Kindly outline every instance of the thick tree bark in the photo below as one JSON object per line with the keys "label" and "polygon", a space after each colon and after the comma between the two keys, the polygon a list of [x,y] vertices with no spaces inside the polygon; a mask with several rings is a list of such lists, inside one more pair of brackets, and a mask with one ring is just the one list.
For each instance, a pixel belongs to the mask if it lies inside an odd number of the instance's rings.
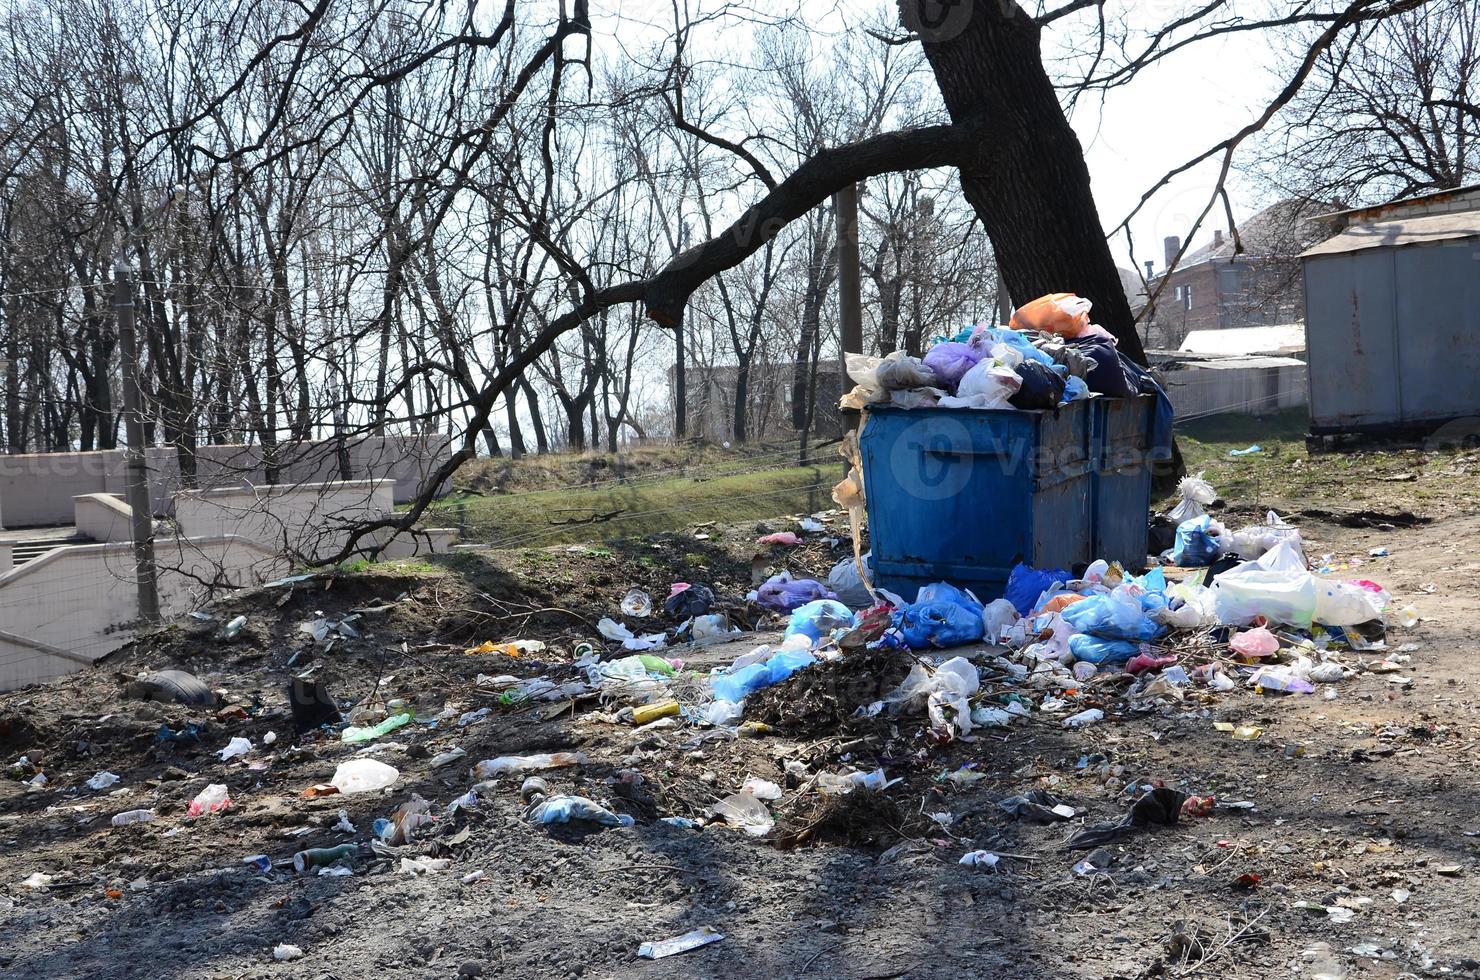
{"label": "thick tree bark", "polygon": [[1064,113],[1042,61],[1039,25],[1014,1],[950,4],[942,0],[900,0],[903,24],[917,32],[953,121],[983,127],[980,158],[960,164],[961,187],[990,237],[1008,293],[1017,305],[1049,292],[1073,292],[1094,302],[1093,320],[1114,333],[1124,354],[1144,365],[1145,355],[1094,201],[1083,150]]}

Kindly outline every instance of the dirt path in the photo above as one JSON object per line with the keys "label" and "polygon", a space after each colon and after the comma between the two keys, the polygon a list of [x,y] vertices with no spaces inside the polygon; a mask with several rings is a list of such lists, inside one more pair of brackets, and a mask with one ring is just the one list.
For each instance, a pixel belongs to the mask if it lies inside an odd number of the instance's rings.
{"label": "dirt path", "polygon": [[[1388,645],[1417,644],[1401,675],[1365,673],[1336,686],[1337,694],[1262,699],[1242,691],[1068,733],[1047,720],[934,750],[905,722],[852,749],[852,762],[905,777],[880,811],[852,813],[854,846],[811,844],[788,849],[720,828],[686,830],[651,819],[733,790],[748,772],[782,782],[787,759],[836,770],[839,739],[783,737],[695,742],[692,728],[642,733],[580,719],[545,723],[514,713],[450,739],[427,738],[387,757],[407,773],[407,786],[442,804],[467,789],[465,769],[430,770],[425,756],[452,740],[474,757],[579,745],[593,764],[551,776],[551,783],[603,799],[622,798],[639,819],[632,829],[551,832],[524,824],[514,785],[484,799],[463,840],[442,827],[450,870],[417,878],[397,873],[392,862],[366,864],[352,878],[253,873],[240,859],[262,851],[281,862],[299,847],[345,840],[327,829],[345,802],[363,840],[370,821],[407,797],[401,786],[388,799],[300,800],[299,790],[332,774],[338,746],[281,755],[265,770],[232,769],[234,811],[193,824],[177,817],[115,830],[102,818],[125,804],[10,791],[0,810],[0,966],[8,977],[339,977],[557,976],[1118,977],[1465,976],[1480,973],[1480,862],[1476,672],[1480,615],[1480,516],[1385,532],[1307,524],[1308,552],[1365,561],[1342,575],[1375,578],[1424,614],[1420,626],[1391,633]],[[0,698],[6,711],[30,711],[61,752],[80,735],[103,748],[65,767],[74,782],[107,767],[177,809],[221,767],[207,749],[174,757],[151,749],[151,734],[170,714],[146,705],[103,717],[107,684],[94,678],[55,695]],[[1152,781],[1253,806],[1142,833],[1112,847],[1106,873],[1079,877],[1070,868],[1085,855],[1059,846],[1079,825],[1117,817],[1127,809],[1126,784]],[[1041,787],[1083,810],[1072,826],[1011,823],[994,802]],[[635,958],[640,943],[706,925],[724,932],[723,942],[655,963]],[[243,688],[246,676],[278,677],[282,659],[268,653],[212,681]],[[961,853],[980,847],[1007,855],[995,873],[958,866]],[[1262,738],[1240,742],[1212,728],[1218,720],[1263,727]],[[985,775],[961,790],[940,777],[970,762]],[[52,889],[34,892],[18,884],[36,870],[56,876]],[[301,946],[302,960],[273,962],[276,943]],[[622,769],[640,772],[643,786],[622,790]],[[1392,557],[1367,561],[1368,549],[1381,543]],[[283,725],[267,712],[253,732]]]}

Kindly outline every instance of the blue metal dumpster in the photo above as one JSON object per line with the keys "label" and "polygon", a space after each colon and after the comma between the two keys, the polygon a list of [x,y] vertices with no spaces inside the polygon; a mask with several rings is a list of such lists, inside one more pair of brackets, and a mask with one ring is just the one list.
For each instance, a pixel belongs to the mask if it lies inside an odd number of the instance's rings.
{"label": "blue metal dumpster", "polygon": [[1079,400],[1054,411],[986,411],[930,408],[906,410],[885,406],[870,410],[860,438],[873,567],[877,584],[912,601],[920,586],[942,580],[970,589],[983,601],[1001,596],[1014,563],[1065,567],[1092,559],[1092,411],[1088,402]]}
{"label": "blue metal dumpster", "polygon": [[875,583],[912,601],[920,586],[943,580],[970,589],[984,601],[1002,596],[1011,567],[1020,560],[1036,567],[1070,567],[1102,557],[1139,567],[1146,557],[1146,521],[1152,481],[1147,455],[1156,400],[1151,396],[1125,399],[1097,398],[1073,402],[1054,411],[987,411],[926,408],[907,410],[884,406],[871,410],[860,438]]}
{"label": "blue metal dumpster", "polygon": [[1091,400],[1092,416],[1093,501],[1092,516],[1094,557],[1120,562],[1127,568],[1141,568],[1147,556],[1147,519],[1150,502],[1152,478],[1150,457],[1155,409],[1155,396],[1146,395],[1132,398],[1096,398]]}

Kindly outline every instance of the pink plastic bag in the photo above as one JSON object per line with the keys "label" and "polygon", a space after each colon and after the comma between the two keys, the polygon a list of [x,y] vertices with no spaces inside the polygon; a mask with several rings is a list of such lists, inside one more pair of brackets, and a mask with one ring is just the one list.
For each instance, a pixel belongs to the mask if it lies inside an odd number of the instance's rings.
{"label": "pink plastic bag", "polygon": [[1229,643],[1230,649],[1243,656],[1253,659],[1260,659],[1272,656],[1279,650],[1279,640],[1265,626],[1243,631],[1234,636]]}

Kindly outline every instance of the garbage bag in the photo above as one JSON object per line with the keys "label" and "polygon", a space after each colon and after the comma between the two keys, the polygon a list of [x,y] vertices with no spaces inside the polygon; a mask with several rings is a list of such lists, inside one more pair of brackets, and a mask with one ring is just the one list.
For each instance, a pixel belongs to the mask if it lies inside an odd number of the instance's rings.
{"label": "garbage bag", "polygon": [[789,612],[817,599],[828,599],[837,600],[838,596],[821,583],[811,579],[794,579],[786,571],[771,577],[758,588],[756,602],[764,608],[777,612]]}
{"label": "garbage bag", "polygon": [[1071,375],[1065,379],[1065,390],[1061,401],[1068,403],[1088,397],[1090,393],[1088,385],[1082,378]]}
{"label": "garbage bag", "polygon": [[[918,710],[923,700],[932,726],[938,728],[954,728],[961,734],[969,734],[972,728],[968,699],[979,690],[980,676],[975,666],[963,658],[955,657],[943,663],[931,673],[921,664],[915,664],[900,686],[885,696],[884,701],[896,712]],[[949,719],[944,715],[947,708],[953,709],[954,717]]]}
{"label": "garbage bag", "polygon": [[916,604],[932,602],[947,602],[959,605],[971,611],[979,617],[982,613],[983,605],[972,593],[945,582],[937,582],[920,587],[917,593]]}
{"label": "garbage bag", "polygon": [[878,368],[884,359],[856,353],[845,353],[844,357],[846,373],[855,385],[867,389],[877,389],[881,388],[878,378]]}
{"label": "garbage bag", "polygon": [[980,605],[973,609],[951,601],[925,601],[906,607],[895,614],[894,622],[907,646],[913,649],[948,648],[982,640],[984,629]]}
{"label": "garbage bag", "polygon": [[1283,541],[1289,540],[1303,558],[1303,542],[1299,530],[1286,522],[1275,511],[1269,511],[1263,524],[1247,526],[1227,536],[1226,551],[1234,552],[1246,559],[1257,559]]}
{"label": "garbage bag", "polygon": [[982,615],[984,627],[983,636],[988,643],[1000,643],[1003,634],[1019,617],[1014,605],[1005,599],[995,599],[984,607]]}
{"label": "garbage bag", "polygon": [[935,386],[937,382],[935,371],[920,359],[905,354],[901,351],[897,351],[885,357],[875,370],[878,387],[892,391],[904,390]]}
{"label": "garbage bag", "polygon": [[1097,664],[1111,664],[1127,662],[1139,652],[1139,645],[1129,641],[1097,637],[1086,634],[1075,634],[1069,638],[1069,649],[1075,660]]}
{"label": "garbage bag", "polygon": [[798,671],[815,663],[817,658],[808,652],[794,649],[782,649],[763,662],[752,663],[736,671],[711,676],[710,685],[717,699],[738,703],[751,693],[772,686],[785,680]]}
{"label": "garbage bag", "polygon": [[1313,620],[1325,625],[1340,627],[1357,625],[1382,618],[1383,610],[1390,604],[1390,597],[1385,590],[1373,591],[1354,582],[1337,582],[1318,579]]}
{"label": "garbage bag", "polygon": [[1217,498],[1216,491],[1209,482],[1203,479],[1203,471],[1194,475],[1182,478],[1178,484],[1177,491],[1180,498],[1179,503],[1167,512],[1167,517],[1179,525],[1184,522],[1204,515],[1206,506],[1211,505]]}
{"label": "garbage bag", "polygon": [[1112,639],[1143,641],[1155,638],[1166,632],[1166,628],[1152,619],[1143,606],[1142,598],[1136,595],[1131,587],[1121,586],[1108,593],[1097,594],[1066,608],[1060,615],[1077,632]]}
{"label": "garbage bag", "polygon": [[715,596],[710,588],[700,583],[695,583],[675,590],[665,602],[664,607],[665,611],[671,618],[681,620],[708,613],[715,602]]}
{"label": "garbage bag", "polygon": [[989,360],[983,360],[970,368],[960,379],[956,391],[956,396],[940,399],[939,403],[945,407],[984,409],[1007,409],[1012,407],[1009,399],[1021,386],[1021,377],[1011,369],[997,365]]}
{"label": "garbage bag", "polygon": [[1090,391],[1114,397],[1131,397],[1141,393],[1138,379],[1126,371],[1123,361],[1113,341],[1096,336],[1074,338],[1070,343],[1093,361],[1094,365],[1084,379]]}
{"label": "garbage bag", "polygon": [[1032,612],[1040,595],[1057,584],[1065,583],[1073,579],[1072,573],[1060,568],[1038,570],[1019,562],[1011,571],[1005,587],[1004,598],[1011,602],[1020,615],[1025,616]]}
{"label": "garbage bag", "polygon": [[1016,309],[1009,324],[1016,330],[1031,330],[1068,337],[1078,337],[1090,328],[1089,313],[1092,306],[1091,301],[1071,293],[1051,293],[1038,298]]}
{"label": "garbage bag", "polygon": [[1167,607],[1149,613],[1153,619],[1173,629],[1183,630],[1204,628],[1217,623],[1215,596],[1212,590],[1205,586],[1186,583],[1179,583],[1166,589],[1166,596],[1169,601]]}
{"label": "garbage bag", "polygon": [[985,357],[985,352],[976,349],[965,343],[948,341],[935,345],[925,356],[922,363],[934,372],[936,379],[936,385],[954,393],[965,374]]}
{"label": "garbage bag", "polygon": [[1158,787],[1135,802],[1127,815],[1119,821],[1102,822],[1076,834],[1064,845],[1065,849],[1074,850],[1095,848],[1124,839],[1144,829],[1156,826],[1175,825],[1180,819],[1182,808],[1188,798],[1186,794],[1166,787]]}
{"label": "garbage bag", "polygon": [[1173,564],[1183,567],[1198,567],[1212,564],[1222,553],[1221,541],[1217,531],[1222,527],[1205,514],[1187,520],[1178,525],[1175,546],[1167,556]]}
{"label": "garbage bag", "polygon": [[[854,558],[850,556],[841,560],[833,567],[828,576],[826,586],[838,600],[853,608],[865,608],[874,604],[874,600],[860,575]],[[866,567],[871,556],[871,552],[863,554],[863,561]]]}
{"label": "garbage bag", "polygon": [[1021,410],[1043,410],[1056,408],[1063,399],[1065,391],[1065,380],[1052,368],[1036,361],[1025,361],[1016,367],[1015,372],[1021,380],[1021,386],[1009,399],[1012,406]]}
{"label": "garbage bag", "polygon": [[784,635],[788,637],[795,636],[805,636],[815,644],[838,628],[851,629],[856,623],[853,614],[846,605],[835,599],[818,599],[806,603],[793,611]]}
{"label": "garbage bag", "polygon": [[1286,540],[1256,561],[1244,563],[1219,575],[1212,587],[1219,621],[1226,625],[1246,626],[1252,624],[1258,617],[1303,628],[1309,628],[1315,616],[1317,586],[1315,578],[1304,567],[1304,561]]}

